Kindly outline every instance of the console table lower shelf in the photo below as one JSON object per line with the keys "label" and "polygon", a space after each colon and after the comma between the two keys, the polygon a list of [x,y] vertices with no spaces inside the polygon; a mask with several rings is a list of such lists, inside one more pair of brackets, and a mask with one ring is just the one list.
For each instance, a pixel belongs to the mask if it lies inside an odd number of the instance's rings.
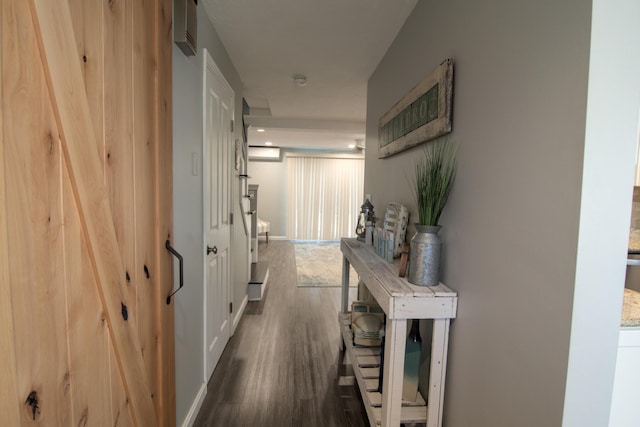
{"label": "console table lower shelf", "polygon": [[[382,415],[381,411],[382,395],[378,392],[380,356],[381,347],[367,347],[353,346],[353,334],[351,328],[351,313],[339,313],[338,316],[344,348],[352,363],[355,375],[369,419],[370,425],[381,425]],[[422,395],[418,393],[418,402],[402,401],[401,418],[401,423],[427,423],[427,407]]]}

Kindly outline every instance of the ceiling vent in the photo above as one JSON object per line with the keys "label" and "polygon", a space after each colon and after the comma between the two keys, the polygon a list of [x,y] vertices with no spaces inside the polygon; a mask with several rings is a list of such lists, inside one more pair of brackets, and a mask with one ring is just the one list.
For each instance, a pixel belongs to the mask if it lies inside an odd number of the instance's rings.
{"label": "ceiling vent", "polygon": [[174,41],[187,57],[196,55],[197,49],[197,0],[174,0]]}

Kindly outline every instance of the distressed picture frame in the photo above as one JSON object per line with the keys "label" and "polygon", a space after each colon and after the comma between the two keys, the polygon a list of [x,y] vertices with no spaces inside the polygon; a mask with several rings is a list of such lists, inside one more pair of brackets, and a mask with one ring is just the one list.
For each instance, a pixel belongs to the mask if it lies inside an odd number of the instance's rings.
{"label": "distressed picture frame", "polygon": [[412,89],[386,113],[379,119],[378,134],[379,143],[378,158],[386,158],[420,144],[451,132],[452,128],[453,64],[453,60],[449,58],[444,61]]}

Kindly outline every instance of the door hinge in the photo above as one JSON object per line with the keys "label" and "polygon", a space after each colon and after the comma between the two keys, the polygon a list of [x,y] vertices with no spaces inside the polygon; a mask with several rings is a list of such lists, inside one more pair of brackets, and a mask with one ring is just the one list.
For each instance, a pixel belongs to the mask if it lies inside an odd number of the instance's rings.
{"label": "door hinge", "polygon": [[231,301],[229,304],[229,312],[232,313],[233,313],[233,304]]}
{"label": "door hinge", "polygon": [[229,219],[230,225],[233,225],[234,223],[234,215],[232,211],[229,215]]}
{"label": "door hinge", "polygon": [[230,123],[230,132],[234,132],[234,120],[231,120]]}

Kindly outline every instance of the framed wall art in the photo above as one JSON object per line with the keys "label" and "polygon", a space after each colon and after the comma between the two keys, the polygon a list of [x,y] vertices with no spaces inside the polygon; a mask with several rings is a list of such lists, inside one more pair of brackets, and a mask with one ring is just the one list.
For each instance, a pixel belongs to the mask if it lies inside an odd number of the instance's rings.
{"label": "framed wall art", "polygon": [[380,118],[378,131],[379,143],[378,158],[386,158],[422,143],[451,132],[452,128],[453,59],[446,59]]}

